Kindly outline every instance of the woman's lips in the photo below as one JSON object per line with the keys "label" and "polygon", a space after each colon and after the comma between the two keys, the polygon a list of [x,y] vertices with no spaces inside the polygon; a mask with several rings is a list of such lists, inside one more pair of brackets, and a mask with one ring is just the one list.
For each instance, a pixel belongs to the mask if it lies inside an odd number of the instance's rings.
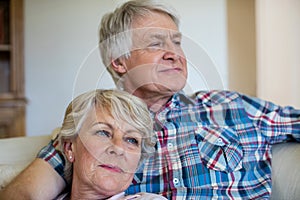
{"label": "woman's lips", "polygon": [[107,170],[118,173],[122,173],[124,171],[120,168],[115,166],[103,164],[99,166]]}

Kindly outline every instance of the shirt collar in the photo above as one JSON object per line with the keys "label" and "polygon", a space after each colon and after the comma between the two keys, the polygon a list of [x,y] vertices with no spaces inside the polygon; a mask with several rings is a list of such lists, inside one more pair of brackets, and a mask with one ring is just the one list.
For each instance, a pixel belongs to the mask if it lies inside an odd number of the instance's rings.
{"label": "shirt collar", "polygon": [[154,112],[150,111],[151,114],[153,118],[157,118],[159,116],[160,116],[159,118],[161,118],[163,116],[169,111],[175,108],[180,109],[178,108],[184,107],[190,105],[195,105],[195,101],[184,93],[184,91],[180,91],[178,92],[173,94],[173,95],[168,101],[158,112]]}

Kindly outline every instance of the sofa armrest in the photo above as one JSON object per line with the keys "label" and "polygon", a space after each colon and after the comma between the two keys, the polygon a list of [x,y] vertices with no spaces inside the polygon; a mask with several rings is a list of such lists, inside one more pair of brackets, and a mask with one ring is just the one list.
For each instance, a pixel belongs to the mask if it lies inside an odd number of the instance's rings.
{"label": "sofa armrest", "polygon": [[272,192],[271,199],[274,200],[295,200],[300,198],[300,143],[284,143],[282,144],[278,144],[274,145],[272,151],[273,151],[272,168]]}

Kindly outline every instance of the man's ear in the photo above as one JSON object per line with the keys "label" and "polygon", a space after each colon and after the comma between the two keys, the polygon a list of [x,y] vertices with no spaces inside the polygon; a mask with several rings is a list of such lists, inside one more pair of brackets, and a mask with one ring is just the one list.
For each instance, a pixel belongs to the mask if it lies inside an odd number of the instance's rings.
{"label": "man's ear", "polygon": [[113,70],[119,74],[123,74],[127,72],[126,64],[124,59],[122,58],[117,58],[119,59],[112,60],[111,65]]}
{"label": "man's ear", "polygon": [[63,145],[64,151],[66,157],[69,161],[70,162],[74,162],[75,158],[75,156],[73,150],[73,144],[71,140],[66,140],[68,141],[64,141]]}

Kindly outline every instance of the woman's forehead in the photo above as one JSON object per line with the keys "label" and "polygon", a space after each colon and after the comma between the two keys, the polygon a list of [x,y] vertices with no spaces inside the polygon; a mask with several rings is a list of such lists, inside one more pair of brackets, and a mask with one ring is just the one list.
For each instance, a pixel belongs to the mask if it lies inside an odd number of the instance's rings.
{"label": "woman's forehead", "polygon": [[131,117],[130,115],[123,116],[118,113],[113,112],[111,108],[96,107],[96,108],[91,109],[86,120],[87,120],[94,123],[92,124],[99,124],[106,125],[114,129],[123,129],[129,131],[137,131],[137,129],[133,126],[132,122]]}

